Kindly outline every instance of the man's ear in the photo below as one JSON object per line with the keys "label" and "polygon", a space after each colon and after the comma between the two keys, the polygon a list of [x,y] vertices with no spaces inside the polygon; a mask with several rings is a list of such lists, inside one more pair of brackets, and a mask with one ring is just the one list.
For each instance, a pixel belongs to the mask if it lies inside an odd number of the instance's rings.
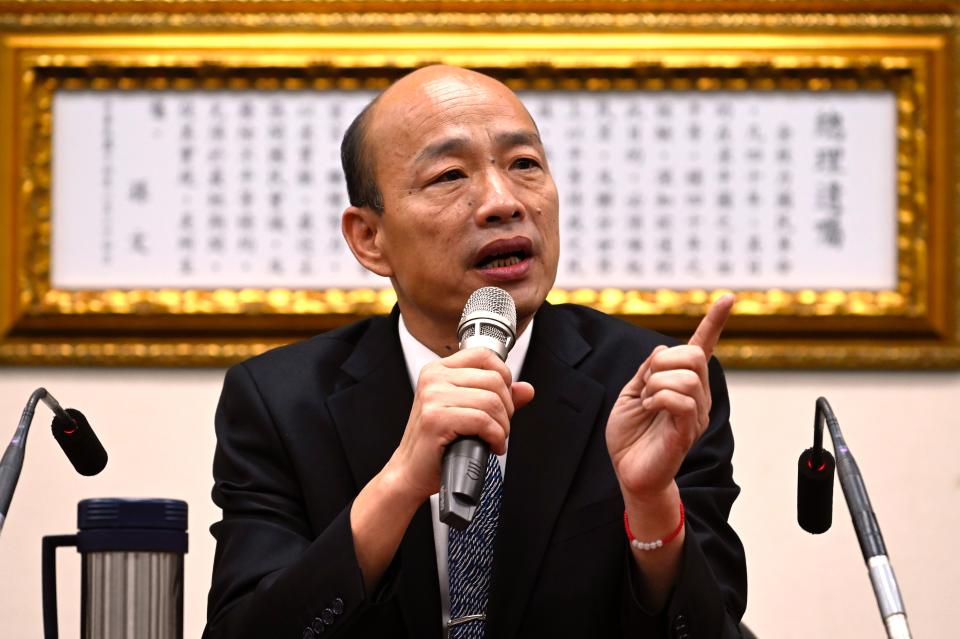
{"label": "man's ear", "polygon": [[341,224],[342,233],[351,251],[359,262],[366,268],[376,274],[385,277],[392,277],[393,273],[387,258],[382,249],[382,239],[380,235],[382,228],[382,214],[378,214],[368,207],[349,206],[342,215]]}

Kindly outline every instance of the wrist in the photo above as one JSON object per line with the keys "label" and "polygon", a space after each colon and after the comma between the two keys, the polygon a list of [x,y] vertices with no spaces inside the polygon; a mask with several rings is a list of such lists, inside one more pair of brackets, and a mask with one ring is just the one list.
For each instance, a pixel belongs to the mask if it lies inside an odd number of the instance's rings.
{"label": "wrist", "polygon": [[661,538],[644,541],[637,538],[633,533],[630,527],[628,514],[624,510],[624,525],[626,534],[631,546],[635,550],[641,550],[646,551],[659,549],[676,539],[682,534],[685,523],[685,511],[682,500],[679,503],[679,520],[675,528],[668,534]]}
{"label": "wrist", "polygon": [[668,485],[660,489],[652,491],[630,491],[621,482],[620,487],[625,506],[629,509],[648,511],[655,511],[662,508],[675,508],[677,503],[680,499],[678,486],[675,481],[670,481]]}
{"label": "wrist", "polygon": [[414,488],[415,484],[409,480],[401,470],[388,463],[371,481],[382,500],[393,505],[393,507],[401,512],[408,512],[412,515],[429,496],[422,494]]}
{"label": "wrist", "polygon": [[663,539],[676,529],[679,518],[680,506],[681,501],[678,488],[674,481],[667,488],[656,493],[633,495],[627,493],[623,494],[627,524],[635,537],[641,540]]}

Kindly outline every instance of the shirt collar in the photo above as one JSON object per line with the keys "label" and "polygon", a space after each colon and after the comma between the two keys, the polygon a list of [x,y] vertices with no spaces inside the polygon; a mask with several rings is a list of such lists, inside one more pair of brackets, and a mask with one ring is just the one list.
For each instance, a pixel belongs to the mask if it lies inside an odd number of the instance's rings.
{"label": "shirt collar", "polygon": [[[413,389],[417,386],[420,372],[425,365],[440,357],[416,339],[408,330],[401,314],[399,317],[398,326],[400,341],[408,373]],[[518,380],[529,345],[534,323],[533,318],[521,334],[507,356],[506,364],[514,381]]]}

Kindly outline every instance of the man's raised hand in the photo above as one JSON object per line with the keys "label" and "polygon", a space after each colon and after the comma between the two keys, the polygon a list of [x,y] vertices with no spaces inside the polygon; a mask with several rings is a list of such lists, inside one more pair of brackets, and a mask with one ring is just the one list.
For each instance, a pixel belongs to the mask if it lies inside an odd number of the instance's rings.
{"label": "man's raised hand", "polygon": [[642,500],[659,498],[671,489],[675,475],[689,450],[708,425],[711,400],[707,365],[734,304],[734,296],[726,295],[717,300],[700,323],[688,344],[672,347],[658,346],[622,390],[608,418],[606,436],[609,453],[626,499]]}

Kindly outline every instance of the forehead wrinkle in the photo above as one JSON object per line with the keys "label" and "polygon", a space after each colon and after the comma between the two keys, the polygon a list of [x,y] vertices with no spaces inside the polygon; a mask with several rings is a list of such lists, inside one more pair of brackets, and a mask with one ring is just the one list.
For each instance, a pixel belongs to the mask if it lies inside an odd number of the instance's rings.
{"label": "forehead wrinkle", "polygon": [[488,89],[476,82],[467,82],[463,78],[446,76],[426,82],[420,87],[420,91],[432,101],[444,101],[457,95],[474,95],[486,92]]}
{"label": "forehead wrinkle", "polygon": [[[459,120],[464,114],[468,119],[476,107],[493,106],[506,115],[513,111],[510,104],[501,101],[504,96],[501,92],[486,84],[472,79],[444,77],[429,81],[419,88],[418,93],[425,99],[420,103],[413,102],[408,110],[408,115],[419,115],[424,126],[436,126],[436,120],[442,123],[455,119]],[[516,99],[511,92],[509,97]]]}
{"label": "forehead wrinkle", "polygon": [[[408,122],[415,119],[417,123],[411,123],[408,130],[414,139],[418,138],[417,131],[431,132],[440,130],[444,127],[452,127],[446,135],[440,139],[429,143],[421,149],[415,158],[415,162],[419,162],[434,159],[441,156],[464,151],[471,143],[470,137],[464,134],[464,126],[469,127],[474,106],[485,103],[481,100],[458,100],[449,107],[445,107],[440,103],[435,103],[433,108],[420,110],[415,108],[410,110],[418,113],[410,112]],[[505,114],[510,109],[504,109]]]}
{"label": "forehead wrinkle", "polygon": [[[469,123],[473,120],[477,108],[486,106],[490,103],[481,96],[468,95],[470,96],[451,96],[437,100],[428,108],[422,109],[418,116],[420,121],[416,124],[430,130],[446,124],[453,124],[457,125]],[[497,114],[508,115],[510,111],[509,109],[499,108]]]}
{"label": "forehead wrinkle", "polygon": [[[396,144],[378,145],[377,155],[384,153],[393,158],[393,162],[407,163],[416,152],[415,161],[434,155],[435,149],[425,148],[424,143],[444,132],[450,137],[464,137],[467,127],[483,124],[491,140],[496,134],[489,129],[490,117],[522,117],[537,134],[537,127],[526,108],[513,92],[503,85],[485,76],[459,75],[460,71],[454,71],[457,75],[434,76],[416,86],[402,80],[387,90],[380,99],[376,113],[376,128],[388,127],[400,135]],[[539,138],[531,134],[525,143],[537,142],[542,149]],[[446,144],[442,151],[454,152],[460,150]],[[438,69],[426,73],[437,73],[442,70]],[[519,124],[519,130],[527,128]],[[467,136],[463,142],[471,142]]]}

